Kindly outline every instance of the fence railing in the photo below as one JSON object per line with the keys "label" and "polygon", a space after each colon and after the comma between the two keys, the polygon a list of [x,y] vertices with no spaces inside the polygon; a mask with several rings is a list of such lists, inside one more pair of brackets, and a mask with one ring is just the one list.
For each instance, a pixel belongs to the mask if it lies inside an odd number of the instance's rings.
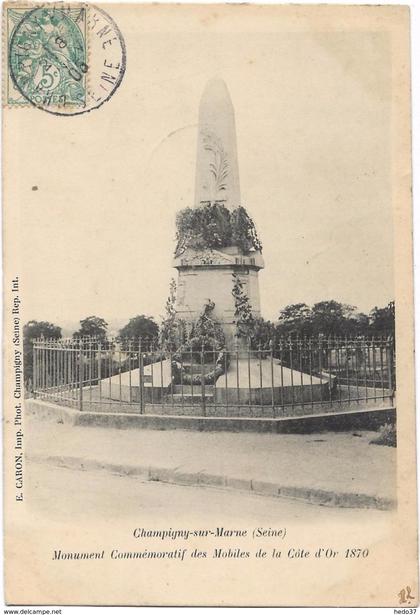
{"label": "fence railing", "polygon": [[184,346],[176,352],[166,350],[144,340],[98,339],[40,339],[33,342],[33,364],[32,393],[36,397],[83,410],[99,412],[128,412],[209,416],[285,416],[323,411],[332,412],[372,406],[389,406],[394,404],[395,382],[394,342],[391,338],[367,339],[321,338],[281,339],[263,348],[239,347],[233,350]]}

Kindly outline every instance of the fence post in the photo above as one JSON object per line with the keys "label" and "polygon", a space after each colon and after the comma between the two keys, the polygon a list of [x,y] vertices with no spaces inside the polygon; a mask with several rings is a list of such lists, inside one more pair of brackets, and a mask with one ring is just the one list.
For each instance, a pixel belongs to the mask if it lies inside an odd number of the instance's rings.
{"label": "fence post", "polygon": [[[206,410],[205,389],[205,385],[204,364],[204,344],[202,344],[200,356],[201,364],[201,388],[202,402],[202,406],[203,416],[206,416]],[[192,380],[194,376],[192,372],[191,376]]]}
{"label": "fence post", "polygon": [[143,365],[143,361],[142,346],[141,339],[139,339],[139,345],[138,349],[139,355],[139,404],[140,414],[144,414],[144,405],[143,386],[144,372]]}
{"label": "fence post", "polygon": [[83,344],[82,339],[80,339],[79,344],[79,411],[83,411],[83,382],[84,378],[83,359]]}
{"label": "fence post", "polygon": [[387,365],[388,375],[388,384],[390,392],[390,398],[393,403],[395,392],[394,374],[393,357],[393,348],[392,339],[388,338],[386,346]]}
{"label": "fence post", "polygon": [[275,404],[274,385],[274,374],[273,353],[273,341],[272,338],[269,342],[270,357],[271,387],[271,401],[273,417],[274,419],[276,416]]}
{"label": "fence post", "polygon": [[99,407],[101,410],[102,402],[102,367],[101,363],[102,357],[101,358],[102,350],[102,345],[99,337],[99,339],[97,352],[98,354],[98,367],[97,371],[98,375],[98,380],[99,402]]}
{"label": "fence post", "polygon": [[32,340],[33,350],[33,373],[32,375],[33,389],[32,393],[34,398],[36,397],[37,385],[37,355],[36,340]]}

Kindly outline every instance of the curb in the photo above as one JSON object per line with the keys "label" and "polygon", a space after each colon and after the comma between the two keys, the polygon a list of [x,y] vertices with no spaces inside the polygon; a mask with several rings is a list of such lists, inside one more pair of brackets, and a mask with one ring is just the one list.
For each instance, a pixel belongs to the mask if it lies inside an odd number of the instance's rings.
{"label": "curb", "polygon": [[280,417],[242,417],[169,415],[161,414],[114,413],[82,411],[37,399],[26,399],[25,404],[25,412],[41,420],[53,420],[77,426],[122,429],[166,430],[181,430],[207,432],[234,432],[307,434],[328,431],[346,431],[358,429],[366,429],[375,430],[385,423],[396,421],[396,409],[392,407],[366,408],[342,411]]}
{"label": "curb", "polygon": [[332,507],[386,510],[392,510],[396,508],[396,500],[358,493],[343,493],[312,488],[284,486],[275,483],[259,480],[232,477],[207,473],[203,470],[198,472],[187,472],[178,467],[172,468],[161,468],[153,466],[122,465],[68,456],[51,456],[29,455],[25,459],[39,463],[45,463],[68,469],[83,471],[105,471],[122,476],[136,477],[146,481],[150,481],[187,486],[204,486],[233,491],[250,492],[260,496],[284,498],[302,501],[312,504]]}

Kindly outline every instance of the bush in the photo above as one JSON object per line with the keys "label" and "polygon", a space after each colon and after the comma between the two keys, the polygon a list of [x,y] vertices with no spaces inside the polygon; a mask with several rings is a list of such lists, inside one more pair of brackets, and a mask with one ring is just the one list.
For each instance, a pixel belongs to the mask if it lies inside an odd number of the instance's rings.
{"label": "bush", "polygon": [[396,424],[387,423],[381,426],[377,437],[370,441],[370,444],[382,445],[387,446],[396,447],[397,445]]}

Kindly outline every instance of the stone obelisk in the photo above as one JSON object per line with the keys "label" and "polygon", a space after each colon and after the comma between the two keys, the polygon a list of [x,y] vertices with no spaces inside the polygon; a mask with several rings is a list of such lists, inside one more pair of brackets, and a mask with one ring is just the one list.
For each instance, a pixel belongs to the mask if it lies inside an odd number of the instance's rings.
{"label": "stone obelisk", "polygon": [[241,206],[234,110],[225,82],[220,79],[213,79],[208,82],[202,95],[199,112],[199,124],[197,144],[196,174],[195,198],[194,203],[196,207],[209,202],[221,202],[230,210]]}
{"label": "stone obelisk", "polygon": [[[240,278],[244,292],[248,297],[254,317],[260,317],[260,306],[258,276],[259,270],[264,267],[261,251],[255,249],[245,250],[237,245],[230,245],[218,248],[196,248],[188,247],[174,258],[173,266],[178,270],[178,281],[176,310],[178,318],[190,323],[194,322],[202,311],[205,304],[210,300],[215,304],[213,317],[223,328],[228,348],[235,344],[236,325],[235,318],[235,301],[232,293],[234,274]],[[207,206],[217,203],[232,212],[241,205],[234,110],[225,82],[220,79],[212,79],[208,83],[202,96],[199,112],[194,209]]]}

